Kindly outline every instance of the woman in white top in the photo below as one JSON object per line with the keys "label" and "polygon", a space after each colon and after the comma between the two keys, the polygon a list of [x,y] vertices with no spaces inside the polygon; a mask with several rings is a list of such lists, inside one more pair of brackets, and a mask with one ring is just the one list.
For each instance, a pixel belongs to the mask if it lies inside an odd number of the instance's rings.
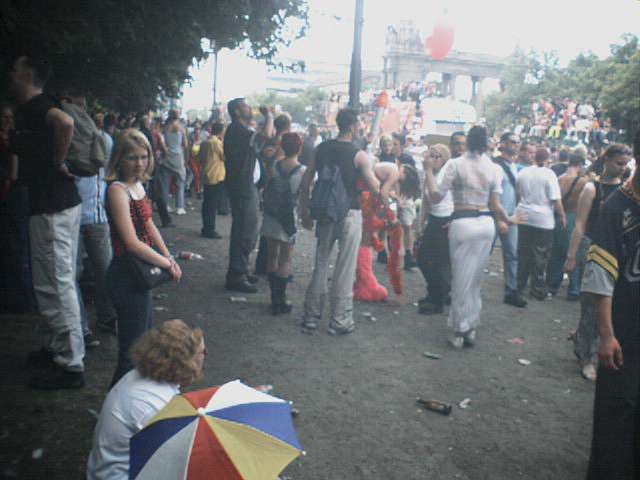
{"label": "woman in white top", "polygon": [[433,171],[434,160],[427,155],[424,159],[425,183],[431,204],[438,204],[444,199],[447,192],[451,191],[454,204],[451,224],[449,228],[449,246],[451,262],[452,283],[451,288],[451,306],[449,314],[448,325],[453,330],[448,342],[458,350],[464,346],[472,346],[475,342],[476,328],[479,323],[482,304],[480,293],[481,284],[495,234],[494,214],[501,229],[505,228],[508,223],[517,223],[515,217],[507,217],[500,201],[502,190],[502,169],[485,154],[488,148],[487,130],[481,126],[475,126],[469,132],[467,138],[467,153],[448,162],[444,174],[436,181]]}
{"label": "woman in white top", "polygon": [[135,368],[125,375],[111,390],[104,401],[94,433],[93,447],[90,453],[87,466],[87,480],[125,480],[129,478],[130,451],[129,444],[131,437],[147,425],[150,421],[175,395],[180,393],[180,389],[201,380],[204,361],[207,352],[202,331],[198,328],[191,328],[180,320],[165,321],[161,326],[147,331],[132,347],[131,356]]}

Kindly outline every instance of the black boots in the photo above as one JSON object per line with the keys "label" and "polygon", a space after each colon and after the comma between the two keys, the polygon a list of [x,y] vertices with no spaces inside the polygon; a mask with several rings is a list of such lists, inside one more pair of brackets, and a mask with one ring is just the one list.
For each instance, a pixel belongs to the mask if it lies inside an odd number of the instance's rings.
{"label": "black boots", "polygon": [[286,299],[286,290],[288,282],[288,277],[281,277],[273,272],[269,272],[269,283],[271,291],[271,311],[272,315],[286,314],[291,312],[292,306]]}

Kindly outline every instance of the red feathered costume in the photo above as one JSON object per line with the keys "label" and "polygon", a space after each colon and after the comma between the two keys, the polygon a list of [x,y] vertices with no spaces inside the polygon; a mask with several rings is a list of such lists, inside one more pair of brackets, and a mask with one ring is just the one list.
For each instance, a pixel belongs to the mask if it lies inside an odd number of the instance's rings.
{"label": "red feathered costume", "polygon": [[[388,263],[387,267],[394,292],[398,295],[402,295],[404,291],[402,265],[403,237],[402,226],[396,222],[396,215],[392,210],[383,206],[379,196],[371,195],[369,191],[364,191],[360,196],[363,220],[363,230],[370,239],[371,245],[376,251],[383,251],[384,243],[378,238],[378,232],[386,229],[389,239],[391,252],[388,258]],[[365,244],[360,247],[357,263],[356,280],[354,287],[354,297],[359,300],[372,302],[386,300],[388,294],[386,288],[378,283],[372,269],[373,256],[371,247]],[[380,218],[379,214],[383,214],[384,218]]]}

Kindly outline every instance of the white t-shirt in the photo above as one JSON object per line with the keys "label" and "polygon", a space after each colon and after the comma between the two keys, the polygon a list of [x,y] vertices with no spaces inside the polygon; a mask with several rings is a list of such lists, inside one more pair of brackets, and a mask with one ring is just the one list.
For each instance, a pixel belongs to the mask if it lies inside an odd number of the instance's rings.
{"label": "white t-shirt", "polygon": [[[439,203],[430,205],[430,214],[436,217],[449,217],[453,212],[454,206],[451,191],[447,191],[443,199]],[[447,162],[440,170],[436,176],[436,182],[439,184],[444,176],[449,162]]]}
{"label": "white t-shirt", "polygon": [[496,164],[484,154],[476,155],[469,152],[459,157],[451,159],[447,162],[445,172],[437,182],[439,191],[443,195],[451,191],[454,204],[462,204],[474,206],[482,210],[488,209],[490,196],[494,193],[501,194],[503,174],[502,168]]}
{"label": "white t-shirt", "polygon": [[516,211],[525,215],[526,217],[523,224],[543,229],[554,229],[555,225],[555,221],[553,207],[553,201],[562,199],[558,180],[554,172],[548,168],[534,165],[523,169],[519,173],[517,179],[517,188],[519,196],[519,203]]}
{"label": "white t-shirt", "polygon": [[111,389],[104,402],[94,434],[93,446],[87,463],[87,480],[127,480],[129,476],[129,442],[132,436],[143,428],[175,395],[180,393],[178,385],[158,382],[142,377],[138,371],[134,369],[129,372]]}

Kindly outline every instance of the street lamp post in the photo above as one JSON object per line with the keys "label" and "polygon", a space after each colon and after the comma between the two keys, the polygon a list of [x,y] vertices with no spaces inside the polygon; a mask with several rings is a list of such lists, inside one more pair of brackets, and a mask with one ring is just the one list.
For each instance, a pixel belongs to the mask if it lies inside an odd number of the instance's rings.
{"label": "street lamp post", "polygon": [[354,27],[354,39],[352,56],[350,73],[349,96],[349,107],[359,109],[360,103],[360,95],[362,80],[362,69],[361,54],[362,40],[363,16],[364,0],[356,0]]}

